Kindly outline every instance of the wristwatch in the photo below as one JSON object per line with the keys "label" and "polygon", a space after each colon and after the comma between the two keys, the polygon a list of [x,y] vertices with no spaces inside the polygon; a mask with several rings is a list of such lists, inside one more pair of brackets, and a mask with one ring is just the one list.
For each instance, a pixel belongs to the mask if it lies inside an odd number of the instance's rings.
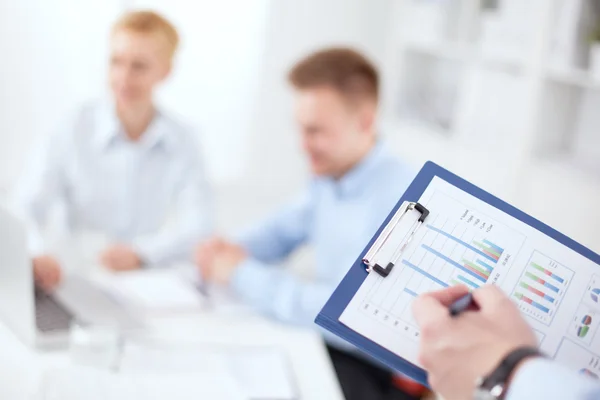
{"label": "wristwatch", "polygon": [[500,400],[504,398],[508,389],[508,381],[516,366],[522,361],[527,358],[534,357],[543,357],[543,355],[537,348],[531,347],[521,347],[511,351],[487,377],[481,377],[477,380],[473,398],[476,400]]}

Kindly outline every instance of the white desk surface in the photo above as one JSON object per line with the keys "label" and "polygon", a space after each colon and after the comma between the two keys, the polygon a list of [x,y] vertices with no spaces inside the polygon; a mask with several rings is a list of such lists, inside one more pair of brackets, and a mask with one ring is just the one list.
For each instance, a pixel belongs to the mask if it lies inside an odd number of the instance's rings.
{"label": "white desk surface", "polygon": [[[295,378],[299,388],[301,399],[315,399],[342,400],[343,396],[322,340],[319,334],[313,331],[297,329],[270,322],[258,316],[233,314],[219,315],[206,312],[169,317],[153,318],[150,322],[152,332],[158,337],[167,339],[171,343],[195,343],[257,345],[274,346],[285,352],[290,360]],[[41,352],[28,348],[6,327],[0,321],[0,399],[25,400],[34,392],[44,369],[69,365],[69,358],[66,351]]]}

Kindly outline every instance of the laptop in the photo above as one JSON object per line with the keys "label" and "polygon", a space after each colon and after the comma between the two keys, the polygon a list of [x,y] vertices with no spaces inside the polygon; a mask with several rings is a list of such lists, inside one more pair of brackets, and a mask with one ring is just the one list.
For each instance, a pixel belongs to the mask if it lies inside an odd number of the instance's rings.
{"label": "laptop", "polygon": [[109,293],[82,276],[75,275],[65,276],[57,289],[51,293],[47,293],[35,287],[31,261],[27,244],[27,233],[23,223],[0,206],[0,300],[0,319],[24,342],[28,345],[40,348],[66,347],[69,342],[69,332],[72,324],[110,326],[123,331],[136,330],[143,327],[143,323],[124,307]]}

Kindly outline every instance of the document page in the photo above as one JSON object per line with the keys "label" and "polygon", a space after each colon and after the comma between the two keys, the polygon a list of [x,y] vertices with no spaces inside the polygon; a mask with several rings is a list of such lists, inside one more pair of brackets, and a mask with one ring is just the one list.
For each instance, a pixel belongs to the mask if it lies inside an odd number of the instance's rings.
{"label": "document page", "polygon": [[149,270],[126,272],[114,275],[109,278],[105,278],[105,285],[113,294],[133,308],[149,312],[158,311],[190,311],[199,310],[206,306],[207,302],[203,295],[176,269],[168,269],[166,270]]}
{"label": "document page", "polygon": [[[460,283],[474,290],[484,284],[496,284],[511,297],[535,331],[542,351],[562,363],[586,374],[600,376],[600,335],[597,335],[600,324],[600,266],[544,234],[439,178],[435,177],[419,200],[430,212],[388,277],[383,278],[375,272],[369,275],[340,317],[342,323],[417,366],[419,331],[412,315],[411,305],[417,295]],[[384,266],[412,230],[420,214],[416,211],[410,211],[384,245],[378,256]],[[555,212],[569,212],[563,209]]]}
{"label": "document page", "polygon": [[229,375],[236,383],[246,398],[266,400],[270,399],[285,400],[292,400],[298,398],[292,367],[285,354],[276,348],[244,346],[187,346],[162,347],[158,348],[132,344],[125,347],[120,366],[120,371],[129,372],[172,373],[170,374],[201,372],[215,368],[227,371]]}
{"label": "document page", "polygon": [[200,399],[223,400],[247,400],[246,396],[241,393],[237,385],[226,372],[216,369],[209,371],[180,374],[153,374],[149,373],[139,374],[117,374],[110,372],[91,368],[77,367],[47,370],[42,378],[42,382],[34,400],[162,400],[196,400]]}

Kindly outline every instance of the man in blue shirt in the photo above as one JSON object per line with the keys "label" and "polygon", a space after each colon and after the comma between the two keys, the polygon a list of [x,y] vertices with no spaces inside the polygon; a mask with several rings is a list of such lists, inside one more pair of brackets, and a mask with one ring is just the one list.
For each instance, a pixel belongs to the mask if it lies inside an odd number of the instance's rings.
{"label": "man in blue shirt", "polygon": [[[247,302],[274,319],[313,328],[315,317],[412,180],[413,175],[409,168],[389,154],[377,136],[376,120],[378,104],[378,73],[372,64],[360,54],[350,49],[334,48],[314,53],[297,64],[290,72],[289,79],[296,93],[295,113],[302,137],[302,143],[314,176],[306,193],[233,241],[215,238],[198,247],[197,262],[205,279],[231,287]],[[391,373],[367,361],[349,345],[329,334],[324,334],[343,389],[347,399],[384,399],[397,398],[391,383]],[[306,281],[280,267],[280,263],[302,245],[311,245],[316,250],[315,280]]]}

